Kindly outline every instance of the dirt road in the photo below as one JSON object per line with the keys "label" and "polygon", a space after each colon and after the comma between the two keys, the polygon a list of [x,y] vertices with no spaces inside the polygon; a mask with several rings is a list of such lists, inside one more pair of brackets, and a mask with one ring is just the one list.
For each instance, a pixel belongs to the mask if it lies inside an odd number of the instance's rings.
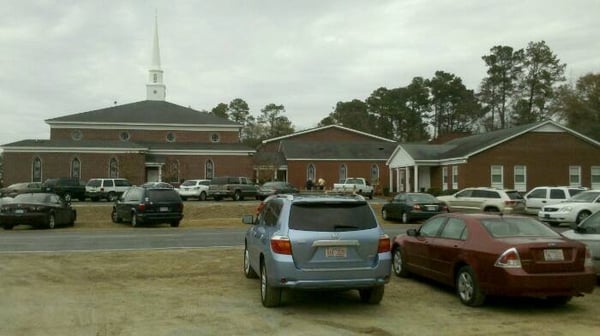
{"label": "dirt road", "polygon": [[[0,292],[0,335],[79,335],[293,335],[596,335],[600,335],[600,292],[574,299],[565,307],[552,307],[540,300],[494,299],[481,308],[470,308],[462,305],[451,290],[422,280],[393,278],[387,286],[382,304],[373,306],[362,304],[356,291],[329,293],[285,292],[281,308],[265,309],[260,304],[258,280],[245,279],[242,272],[242,247],[213,249],[80,253],[0,254],[0,271],[2,282]],[[222,219],[224,225],[239,225],[239,204],[223,211],[222,217],[232,214],[229,220]],[[93,225],[92,220],[82,216],[75,229]],[[96,223],[101,227],[113,225]],[[188,225],[195,225],[191,217]]]}

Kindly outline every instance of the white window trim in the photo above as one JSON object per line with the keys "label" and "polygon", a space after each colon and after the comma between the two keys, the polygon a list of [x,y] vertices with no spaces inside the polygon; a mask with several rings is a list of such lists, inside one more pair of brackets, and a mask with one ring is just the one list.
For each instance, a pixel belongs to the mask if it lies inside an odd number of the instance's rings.
{"label": "white window trim", "polygon": [[[517,191],[522,192],[526,192],[527,190],[527,166],[525,165],[515,165],[514,168],[513,181],[514,179],[514,187]],[[517,175],[517,169],[519,168],[523,168],[523,182],[517,182],[516,179]]]}
{"label": "white window trim", "polygon": [[[581,166],[569,166],[569,173],[568,171],[569,177],[569,186],[574,187],[580,187],[581,185]],[[576,182],[572,182],[571,179],[572,176],[577,176],[578,181]],[[572,170],[575,169],[577,170],[577,174],[576,175],[572,175]]]}
{"label": "white window trim", "polygon": [[[503,166],[501,165],[491,165],[490,168],[490,184],[492,188],[496,188],[503,189],[504,187],[504,177]],[[495,175],[499,175],[500,177],[500,182],[495,182],[494,183],[493,178]],[[495,168],[498,169],[499,167],[499,174],[495,174],[494,173]]]}
{"label": "white window trim", "polygon": [[443,191],[448,190],[448,168],[449,167],[445,166],[443,167],[442,168],[442,189]]}
{"label": "white window trim", "polygon": [[594,182],[594,177],[596,176],[600,176],[600,166],[592,166],[591,169],[591,175],[590,179],[591,189],[598,190],[596,189],[600,189],[600,182]]}
{"label": "white window trim", "polygon": [[456,190],[459,188],[458,185],[458,166],[452,166],[452,189]]}

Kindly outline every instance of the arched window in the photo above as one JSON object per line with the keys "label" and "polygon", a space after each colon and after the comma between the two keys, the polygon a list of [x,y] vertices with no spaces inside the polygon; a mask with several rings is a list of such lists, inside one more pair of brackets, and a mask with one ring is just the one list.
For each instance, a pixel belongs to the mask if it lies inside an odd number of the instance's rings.
{"label": "arched window", "polygon": [[39,157],[35,157],[32,162],[32,182],[42,182],[42,165],[41,160]]}
{"label": "arched window", "polygon": [[205,163],[205,177],[206,179],[210,179],[214,178],[214,165],[213,161],[209,159]]}
{"label": "arched window", "polygon": [[120,177],[119,176],[119,163],[117,159],[113,157],[113,158],[110,159],[109,166],[109,177],[114,178]]}
{"label": "arched window", "polygon": [[310,181],[316,182],[316,178],[315,180],[316,174],[316,169],[314,165],[315,164],[310,163],[307,167],[307,180],[312,180]]}
{"label": "arched window", "polygon": [[379,168],[377,164],[372,164],[371,169],[371,181],[370,181],[372,185],[378,185],[379,183]]}
{"label": "arched window", "polygon": [[342,183],[346,180],[347,176],[347,168],[346,164],[342,164],[340,165],[339,174],[339,182]]}
{"label": "arched window", "polygon": [[74,158],[71,162],[71,177],[73,178],[80,179],[81,175],[81,164],[79,159],[78,158]]}

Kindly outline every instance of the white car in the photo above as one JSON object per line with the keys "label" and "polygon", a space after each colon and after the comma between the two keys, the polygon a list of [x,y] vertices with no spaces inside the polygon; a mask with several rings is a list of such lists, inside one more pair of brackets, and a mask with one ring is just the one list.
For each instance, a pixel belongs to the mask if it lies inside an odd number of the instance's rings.
{"label": "white car", "polygon": [[540,186],[534,188],[524,195],[526,207],[525,209],[526,213],[534,215],[538,214],[542,207],[546,205],[550,205],[560,203],[567,200],[581,192],[587,190],[587,188],[581,187],[555,186]]}
{"label": "white car", "polygon": [[598,212],[587,218],[574,229],[565,231],[562,234],[568,238],[580,241],[587,245],[591,252],[595,270],[597,275],[600,276],[600,212]]}
{"label": "white car", "polygon": [[179,188],[176,188],[176,190],[179,194],[183,201],[189,198],[195,198],[202,201],[206,200],[210,183],[210,180],[202,179],[194,179],[190,180],[187,180],[182,183]]}
{"label": "white car", "polygon": [[584,191],[578,194],[566,201],[556,204],[543,206],[541,210],[538,213],[538,219],[553,226],[557,226],[561,223],[568,223],[572,226],[578,224],[592,214],[600,210],[600,190],[591,190],[587,191]]}

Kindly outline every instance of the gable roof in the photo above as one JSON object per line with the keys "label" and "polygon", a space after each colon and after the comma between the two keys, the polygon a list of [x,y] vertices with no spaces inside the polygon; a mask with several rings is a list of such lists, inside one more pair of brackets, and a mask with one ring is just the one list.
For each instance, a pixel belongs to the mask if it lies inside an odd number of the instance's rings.
{"label": "gable roof", "polygon": [[304,130],[282,136],[264,140],[261,142],[264,144],[271,142],[284,140],[293,138],[300,135],[322,131],[327,129],[334,128],[357,134],[377,140],[395,143],[397,141],[381,137],[368,133],[349,128],[338,125],[328,125],[326,126],[318,127]]}
{"label": "gable roof", "polygon": [[202,112],[165,101],[146,100],[138,102],[115,106],[49,119],[45,121],[50,125],[73,124],[117,124],[138,125],[142,124],[147,125],[188,125],[219,126],[234,126],[242,127],[242,125],[233,121],[219,117],[207,112]]}
{"label": "gable roof", "polygon": [[338,142],[306,141],[301,141],[285,140],[281,141],[280,150],[284,155],[287,160],[387,160],[396,147],[396,143],[387,143],[379,141],[360,141]]}

